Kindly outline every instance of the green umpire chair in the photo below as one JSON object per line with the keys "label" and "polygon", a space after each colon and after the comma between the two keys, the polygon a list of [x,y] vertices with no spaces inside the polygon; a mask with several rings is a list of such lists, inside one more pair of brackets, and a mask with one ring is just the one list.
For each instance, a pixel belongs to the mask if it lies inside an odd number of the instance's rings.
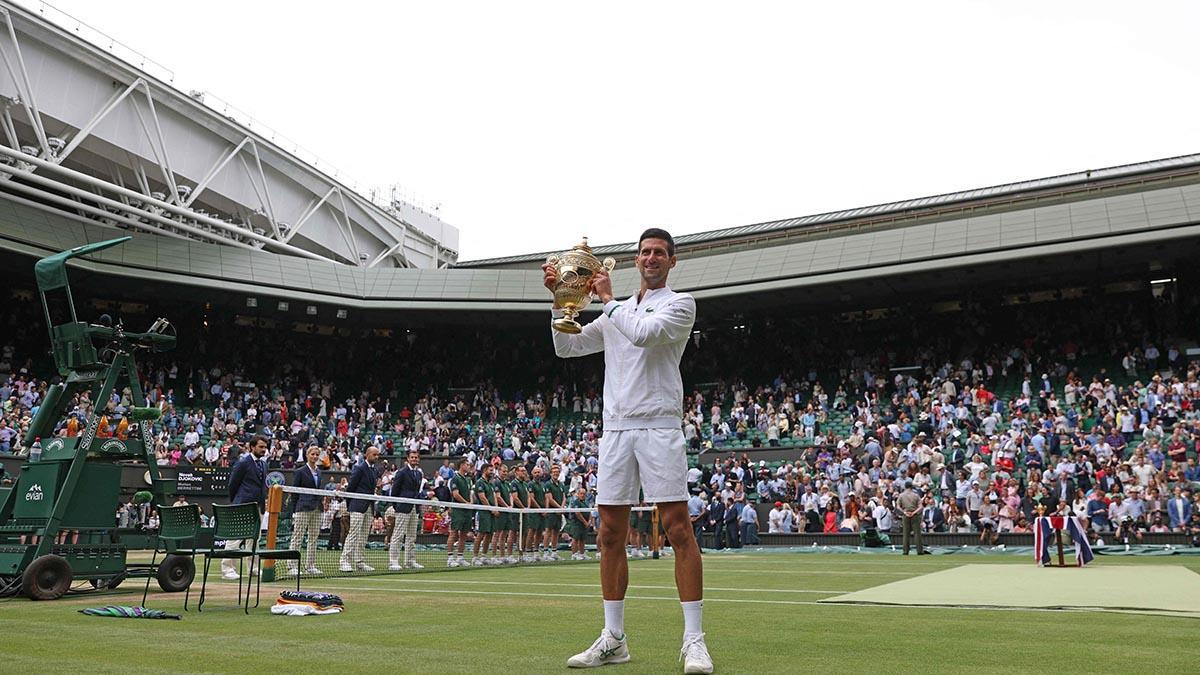
{"label": "green umpire chair", "polygon": [[[157,555],[160,550],[166,554],[189,557],[194,571],[194,559],[197,552],[196,543],[200,526],[200,509],[198,505],[189,504],[178,506],[158,506],[159,522],[159,530],[155,540],[155,547],[150,566],[153,571]],[[141,606],[145,606],[152,575],[147,575]],[[185,593],[184,610],[188,610],[188,601],[190,594],[190,583]],[[187,570],[181,570],[184,574]]]}

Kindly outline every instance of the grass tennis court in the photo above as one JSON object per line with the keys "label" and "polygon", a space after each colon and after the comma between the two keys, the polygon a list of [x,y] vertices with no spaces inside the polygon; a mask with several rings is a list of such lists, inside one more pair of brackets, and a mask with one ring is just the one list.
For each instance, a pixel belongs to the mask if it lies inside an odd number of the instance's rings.
{"label": "grass tennis court", "polygon": [[[337,593],[347,600],[347,612],[339,616],[291,618],[270,615],[266,608],[282,585],[273,583],[269,600],[264,585],[264,605],[247,616],[234,604],[232,583],[210,582],[210,603],[203,614],[188,611],[181,622],[86,617],[77,613],[81,607],[140,603],[141,585],[128,580],[118,591],[40,603],[20,599],[0,600],[0,629],[7,637],[0,648],[7,671],[100,672],[367,672],[565,672],[565,658],[591,644],[600,628],[597,568],[591,563],[552,567],[525,567],[340,578],[306,583],[306,588]],[[1196,619],[1122,614],[1112,612],[817,604],[819,600],[960,567],[979,560],[955,556],[747,554],[706,555],[705,628],[718,673],[783,673],[820,669],[838,672],[1003,671],[1128,672],[1152,648],[1156,670],[1187,672],[1194,666]],[[633,661],[601,672],[674,673],[683,620],[674,594],[672,560],[632,561],[626,625]],[[1162,564],[1200,571],[1200,559],[1176,555],[1168,558],[1100,558],[1093,569],[1130,566],[1149,576]],[[151,608],[182,612],[182,596],[157,594],[147,603]],[[986,564],[1033,566],[1025,556],[993,556]],[[1078,570],[1043,570],[1046,574],[1065,575]]]}

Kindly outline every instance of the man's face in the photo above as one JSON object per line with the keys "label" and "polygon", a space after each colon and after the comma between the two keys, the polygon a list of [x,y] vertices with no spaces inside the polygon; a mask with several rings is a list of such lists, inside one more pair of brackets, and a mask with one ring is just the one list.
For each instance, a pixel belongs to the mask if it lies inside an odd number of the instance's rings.
{"label": "man's face", "polygon": [[419,464],[419,452],[409,452],[407,455],[407,461],[410,466],[415,467]]}
{"label": "man's face", "polygon": [[558,465],[554,465],[551,469],[551,476],[553,480],[558,480],[560,474],[560,470]]}
{"label": "man's face", "polygon": [[261,458],[267,453],[267,442],[261,438],[254,441],[251,447],[252,454],[257,458]]}
{"label": "man's face", "polygon": [[638,254],[635,259],[635,264],[647,286],[652,288],[659,287],[665,284],[670,270],[676,265],[677,258],[668,253],[668,244],[666,240],[655,238],[647,238],[640,241]]}
{"label": "man's face", "polygon": [[379,458],[380,450],[376,447],[372,446],[367,449],[365,456],[365,461],[369,464],[373,464]]}

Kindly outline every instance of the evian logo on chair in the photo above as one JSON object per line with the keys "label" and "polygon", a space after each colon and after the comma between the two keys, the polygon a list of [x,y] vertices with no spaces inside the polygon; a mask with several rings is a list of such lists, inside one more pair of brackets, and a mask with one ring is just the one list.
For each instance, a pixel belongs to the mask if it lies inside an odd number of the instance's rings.
{"label": "evian logo on chair", "polygon": [[40,501],[44,499],[44,494],[40,484],[33,484],[27,491],[25,495],[25,501]]}

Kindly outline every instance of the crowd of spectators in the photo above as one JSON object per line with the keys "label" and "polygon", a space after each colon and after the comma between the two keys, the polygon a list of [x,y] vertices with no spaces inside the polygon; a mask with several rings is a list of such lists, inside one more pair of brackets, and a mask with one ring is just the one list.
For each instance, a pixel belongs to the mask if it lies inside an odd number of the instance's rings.
{"label": "crowd of spectators", "polygon": [[[1199,434],[1197,368],[1168,336],[1187,335],[1196,318],[1197,300],[1127,294],[1024,304],[966,302],[946,312],[902,308],[869,315],[830,315],[818,320],[780,317],[739,318],[697,331],[685,357],[684,433],[693,450],[718,453],[733,440],[751,437],[767,446],[802,448],[779,467],[736,455],[701,463],[695,486],[711,531],[732,504],[780,502],[767,528],[830,532],[888,531],[893,496],[908,480],[927,497],[926,527],[932,531],[977,531],[984,542],[1002,532],[1027,530],[1037,508],[1079,515],[1104,536],[1133,539],[1148,531],[1189,531],[1197,526],[1200,505],[1192,505]],[[132,405],[155,405],[164,411],[155,431],[155,455],[159,465],[230,465],[252,432],[271,438],[270,465],[289,469],[304,446],[318,444],[325,469],[347,469],[370,444],[392,457],[412,448],[428,454],[562,464],[565,476],[591,475],[601,433],[600,359],[558,360],[551,355],[544,326],[341,329],[333,336],[310,334],[213,310],[183,307],[179,350],[142,359],[143,402],[127,388],[99,407],[83,395],[71,402],[77,425],[103,414],[111,434]],[[8,304],[0,353],[0,452],[16,451],[53,371],[46,353],[40,307],[29,298]]]}
{"label": "crowd of spectators", "polygon": [[[727,371],[745,374],[692,394],[685,403],[685,434],[694,449],[720,451],[733,440],[754,436],[753,446],[801,446],[801,457],[775,465],[735,452],[692,470],[696,521],[716,545],[737,545],[745,535],[744,504],[771,504],[767,532],[859,533],[867,544],[882,542],[898,523],[894,498],[909,483],[924,497],[923,526],[927,532],[969,532],[990,544],[1003,532],[1029,532],[1037,513],[1078,515],[1099,540],[1137,541],[1148,531],[1200,535],[1200,472],[1196,465],[1200,437],[1198,365],[1162,336],[1194,334],[1197,299],[1176,300],[1169,292],[1154,298],[1098,298],[1009,307],[967,304],[949,319],[927,314],[888,314],[876,320],[809,326],[768,322],[757,330],[802,337],[774,345],[752,326],[714,336],[725,344],[691,355],[700,360],[717,359],[721,353],[753,355]],[[838,364],[835,377],[812,368],[763,374],[751,381],[755,371],[781,363]],[[1104,330],[1094,331],[1097,317],[1121,317],[1103,322]]]}

